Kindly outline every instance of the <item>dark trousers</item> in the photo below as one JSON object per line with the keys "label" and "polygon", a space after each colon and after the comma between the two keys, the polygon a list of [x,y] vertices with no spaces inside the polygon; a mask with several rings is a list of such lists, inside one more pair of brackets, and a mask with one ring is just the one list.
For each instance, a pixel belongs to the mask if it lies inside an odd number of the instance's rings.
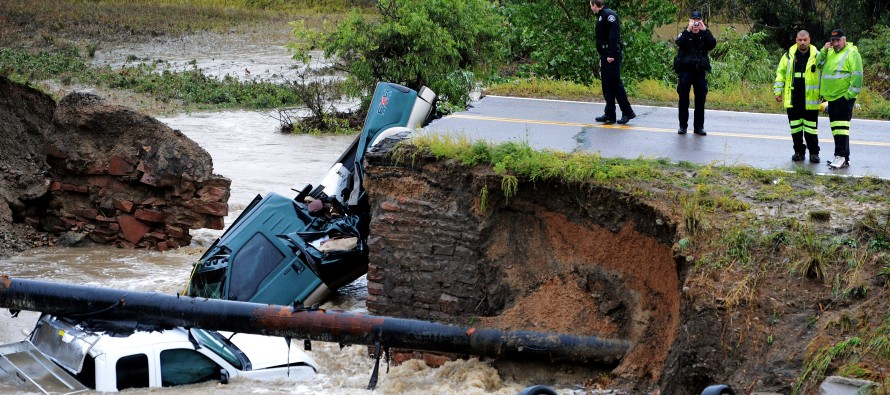
{"label": "dark trousers", "polygon": [[849,100],[842,97],[828,102],[828,111],[831,129],[835,144],[835,150],[834,155],[846,158],[849,161],[850,150],[849,145],[849,136],[850,124],[852,117],[852,113],[856,99]]}
{"label": "dark trousers", "polygon": [[818,155],[820,151],[818,143],[817,125],[818,119],[818,110],[806,110],[804,103],[787,109],[787,113],[791,130],[791,134],[795,153],[802,154],[806,152],[808,148],[811,155]]}
{"label": "dark trousers", "polygon": [[620,74],[623,55],[619,54],[611,63],[607,61],[605,55],[601,55],[601,74],[603,95],[606,103],[604,111],[604,116],[614,119],[616,118],[616,100],[623,115],[629,115],[634,113],[629,102],[625,88]]}
{"label": "dark trousers", "polygon": [[679,124],[680,128],[685,129],[688,127],[689,112],[689,106],[690,102],[689,98],[690,88],[693,89],[695,97],[695,104],[693,126],[695,130],[703,130],[705,107],[705,103],[708,90],[708,84],[705,71],[683,71],[679,73],[679,80],[677,88],[677,92],[679,96],[678,112]]}

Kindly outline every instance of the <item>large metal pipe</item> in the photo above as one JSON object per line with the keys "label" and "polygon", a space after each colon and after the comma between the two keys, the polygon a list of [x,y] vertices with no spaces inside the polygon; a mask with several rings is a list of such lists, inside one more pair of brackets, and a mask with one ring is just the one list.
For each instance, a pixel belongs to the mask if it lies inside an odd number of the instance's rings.
{"label": "large metal pipe", "polygon": [[497,357],[518,357],[542,360],[612,364],[620,360],[631,346],[628,341],[585,336],[527,331],[507,331],[462,327],[426,321],[376,316],[336,311],[295,309],[291,307],[163,294],[154,292],[140,292],[22,279],[0,276],[0,306],[14,310],[28,310],[81,319],[127,320],[167,326],[197,327],[205,329],[289,337],[345,344],[374,345],[378,342],[385,347]]}

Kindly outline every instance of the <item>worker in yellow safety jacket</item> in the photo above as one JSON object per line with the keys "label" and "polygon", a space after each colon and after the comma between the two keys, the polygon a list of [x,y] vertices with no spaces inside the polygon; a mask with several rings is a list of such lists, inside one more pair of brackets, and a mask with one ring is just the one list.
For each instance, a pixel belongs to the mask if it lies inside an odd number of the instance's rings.
{"label": "worker in yellow safety jacket", "polygon": [[816,47],[810,44],[810,34],[802,29],[796,36],[796,43],[782,57],[777,68],[774,89],[775,98],[777,102],[783,102],[788,116],[793,144],[794,153],[790,160],[797,162],[804,160],[808,148],[810,163],[820,163],[817,124],[821,101],[820,96],[820,71],[817,66],[816,58],[819,51]]}
{"label": "worker in yellow safety jacket", "polygon": [[834,160],[828,162],[830,169],[837,169],[849,167],[850,159],[849,136],[850,124],[855,101],[861,91],[863,78],[863,67],[861,57],[855,45],[847,42],[843,31],[836,29],[830,33],[830,41],[825,43],[817,58],[817,67],[822,69],[820,94],[828,103],[828,111],[831,129],[835,144]]}

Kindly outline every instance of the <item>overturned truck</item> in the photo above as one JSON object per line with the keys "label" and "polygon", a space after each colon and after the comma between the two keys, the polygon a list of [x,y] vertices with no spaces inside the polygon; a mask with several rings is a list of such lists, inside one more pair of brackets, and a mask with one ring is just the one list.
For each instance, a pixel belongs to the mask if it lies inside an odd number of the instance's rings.
{"label": "overturned truck", "polygon": [[368,264],[367,240],[370,218],[368,200],[362,184],[364,175],[362,165],[366,153],[388,137],[424,126],[432,110],[436,94],[424,87],[418,92],[400,85],[382,82],[377,85],[362,132],[330,169],[317,186],[307,185],[293,198],[272,193],[263,198],[258,195],[229,228],[204,254],[195,265],[187,290],[190,296],[286,305],[293,304],[310,305],[323,301],[336,289],[353,281],[367,272]]}

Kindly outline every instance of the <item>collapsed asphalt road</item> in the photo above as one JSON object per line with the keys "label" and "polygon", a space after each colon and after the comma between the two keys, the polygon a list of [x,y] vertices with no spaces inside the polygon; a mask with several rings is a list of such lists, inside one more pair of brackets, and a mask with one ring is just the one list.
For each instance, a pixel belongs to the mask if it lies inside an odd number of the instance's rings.
{"label": "collapsed asphalt road", "polygon": [[706,112],[705,128],[707,136],[677,134],[677,108],[633,105],[638,117],[626,125],[603,125],[592,120],[603,113],[604,103],[487,96],[471,104],[470,109],[433,121],[425,130],[443,133],[462,133],[472,140],[482,139],[495,143],[510,141],[525,141],[537,149],[554,149],[559,151],[598,153],[605,157],[640,158],[669,158],[672,162],[685,161],[703,164],[744,165],[765,169],[810,169],[817,173],[890,178],[890,122],[858,119],[854,110],[850,136],[850,168],[830,171],[825,161],[833,159],[834,145],[827,116],[819,116],[819,131],[822,163],[792,162],[793,149],[786,115],[710,110]]}

